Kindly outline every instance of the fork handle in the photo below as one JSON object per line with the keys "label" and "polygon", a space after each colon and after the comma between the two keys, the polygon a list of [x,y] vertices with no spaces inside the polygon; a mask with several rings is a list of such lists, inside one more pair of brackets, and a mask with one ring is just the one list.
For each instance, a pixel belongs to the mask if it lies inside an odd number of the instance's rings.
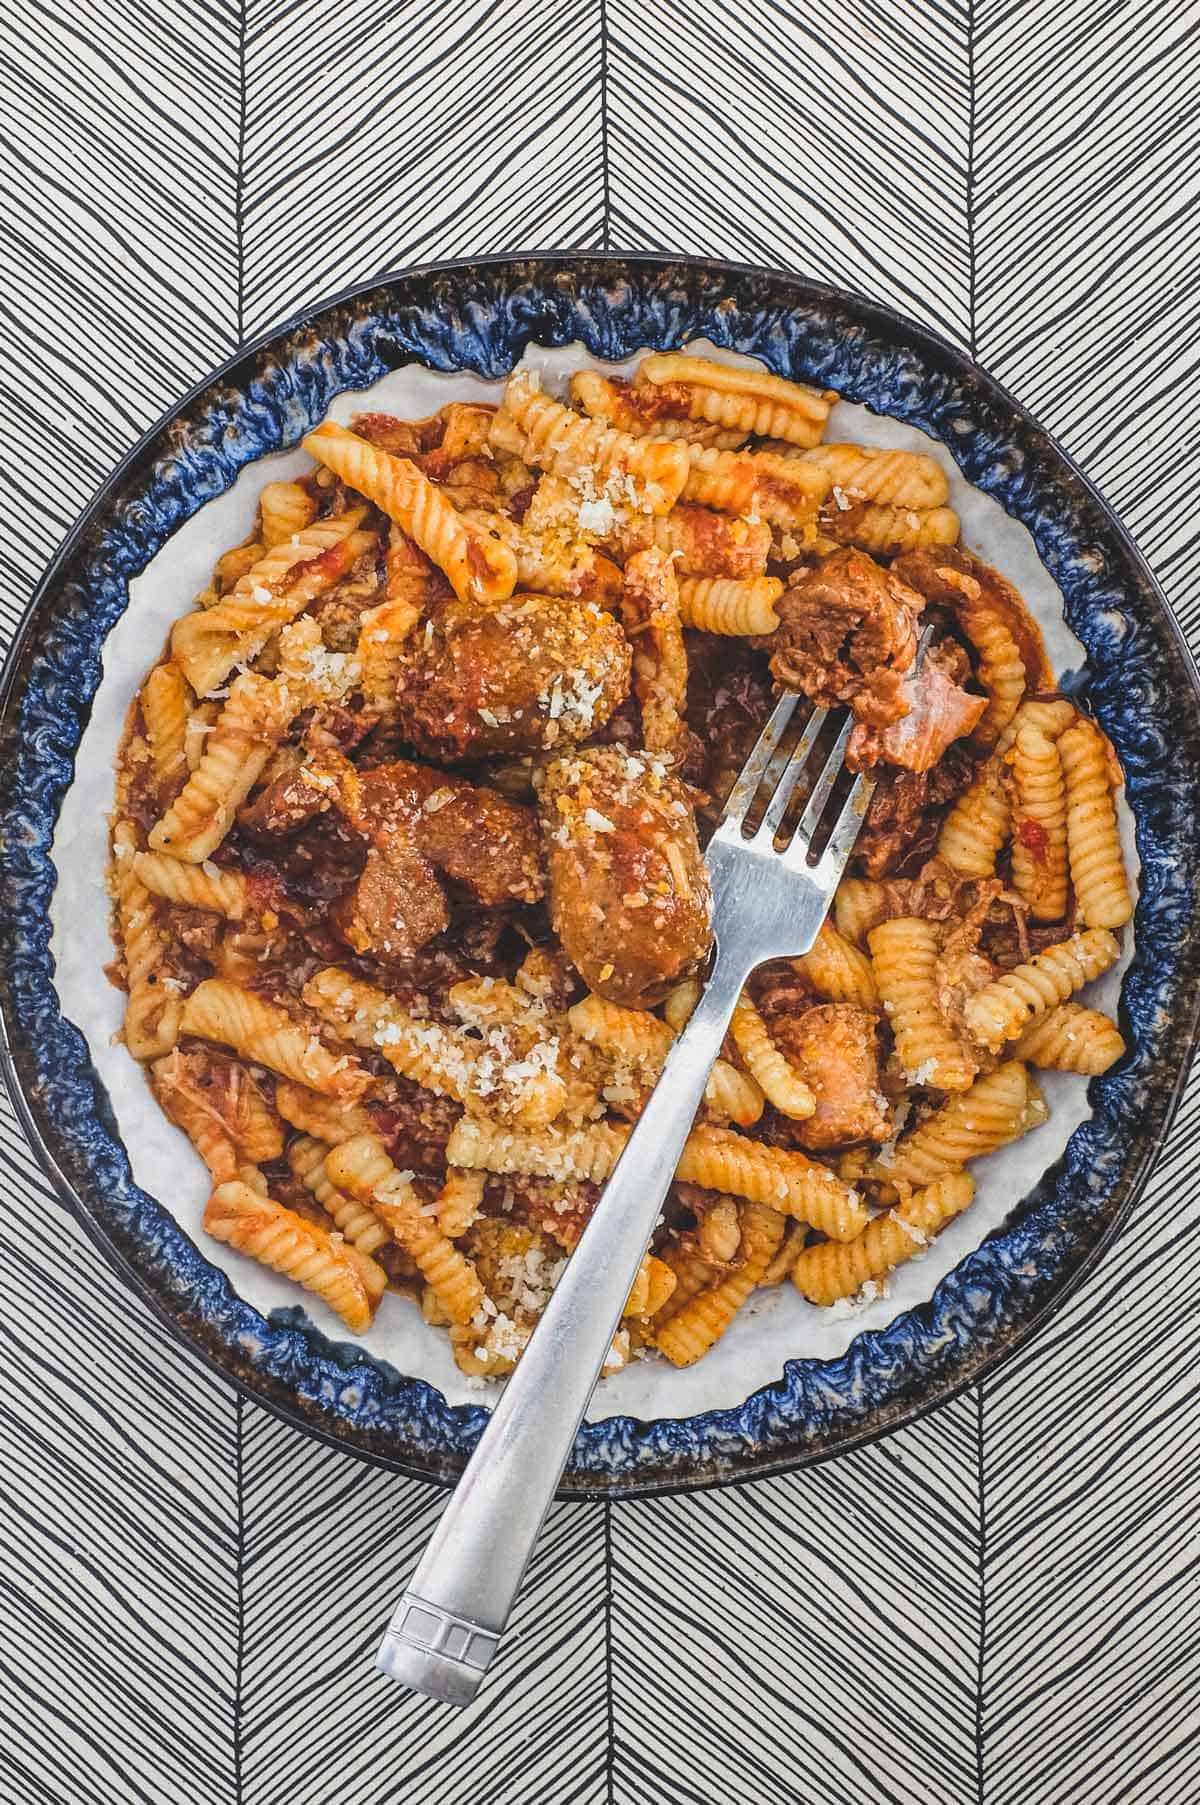
{"label": "fork handle", "polygon": [[719,945],[716,964],[695,1011],[666,1058],[663,1071],[578,1244],[453,1493],[383,1639],[376,1666],[413,1690],[461,1707],[474,1697],[495,1651],[588,1402],[616,1331],[747,972],[736,955],[723,961]]}

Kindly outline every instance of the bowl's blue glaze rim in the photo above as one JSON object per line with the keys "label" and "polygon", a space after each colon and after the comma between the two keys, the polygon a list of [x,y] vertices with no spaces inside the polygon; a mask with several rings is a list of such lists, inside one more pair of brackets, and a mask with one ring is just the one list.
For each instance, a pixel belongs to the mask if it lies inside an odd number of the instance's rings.
{"label": "bowl's blue glaze rim", "polygon": [[487,1415],[317,1332],[300,1308],[264,1318],[242,1301],[161,1206],[137,1187],[81,1033],[58,1010],[49,940],[53,829],[102,669],[103,640],[128,603],[128,583],[178,526],[258,455],[294,444],[343,389],[366,387],[403,360],[502,376],[528,343],[585,342],[597,357],[621,358],[645,343],[666,348],[699,336],[763,357],[778,372],[825,383],[944,440],[967,477],[1029,528],[1088,655],[1085,696],[1122,756],[1142,864],[1135,957],[1122,989],[1122,1017],[1131,1053],[1088,1091],[1093,1113],[1012,1218],[943,1280],[929,1303],[856,1340],[838,1361],[788,1360],[780,1379],[733,1409],[647,1423],[616,1416],[583,1427],[563,1484],[570,1495],[612,1495],[728,1483],[827,1457],[933,1407],[1006,1355],[1065,1295],[1119,1227],[1167,1126],[1194,1039],[1200,930],[1192,915],[1200,855],[1200,685],[1164,598],[1122,527],[1052,439],[1011,396],[946,342],[879,305],[792,276],[696,259],[549,254],[437,266],[351,291],[262,338],[199,385],[142,439],[81,516],[34,594],[5,669],[0,707],[3,752],[0,1006],[8,1087],[47,1172],[102,1247],[174,1328],[247,1392],[340,1444],[407,1471],[446,1481],[458,1473]]}

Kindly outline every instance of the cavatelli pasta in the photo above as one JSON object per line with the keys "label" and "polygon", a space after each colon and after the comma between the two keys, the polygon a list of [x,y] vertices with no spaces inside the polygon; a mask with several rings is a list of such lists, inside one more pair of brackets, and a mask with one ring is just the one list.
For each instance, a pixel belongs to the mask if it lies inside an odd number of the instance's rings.
{"label": "cavatelli pasta", "polygon": [[524,440],[521,454],[528,461],[560,477],[582,477],[586,472],[598,493],[606,493],[611,484],[616,498],[657,515],[666,514],[680,497],[688,467],[686,447],[665,440],[637,438],[578,415],[542,391],[536,378],[527,370],[517,370],[510,378],[505,391],[503,408],[492,424],[492,442],[511,450],[511,441],[504,437],[504,417],[515,425]]}
{"label": "cavatelli pasta", "polygon": [[980,766],[973,781],[954,803],[943,821],[937,844],[938,855],[963,876],[981,879],[994,874],[1000,850],[1010,831],[1011,807],[1004,767],[998,756],[988,759]]}
{"label": "cavatelli pasta", "polygon": [[351,1104],[342,1099],[328,1096],[303,1084],[282,1077],[275,1086],[275,1107],[285,1121],[305,1135],[333,1145],[373,1130],[372,1117],[361,1105]]}
{"label": "cavatelli pasta", "polygon": [[740,579],[706,577],[681,579],[678,586],[680,614],[684,625],[691,629],[727,636],[749,636],[770,634],[779,626],[779,618],[774,605],[783,591],[783,581],[778,578],[762,576]]}
{"label": "cavatelli pasta", "polygon": [[[640,1065],[649,1081],[656,1081],[677,1029],[648,1012],[619,1006],[591,993],[568,1011],[568,1022],[578,1037],[625,1063]],[[718,1057],[709,1076],[705,1096],[706,1107],[715,1115],[743,1126],[752,1126],[763,1115],[764,1095],[755,1080]]]}
{"label": "cavatelli pasta", "polygon": [[744,580],[764,574],[772,543],[771,527],[765,519],[732,518],[707,507],[680,504],[664,517],[632,513],[620,517],[606,540],[622,557],[652,546],[671,556],[679,578],[693,577]]}
{"label": "cavatelli pasta", "polygon": [[828,474],[815,465],[769,453],[728,450],[691,445],[686,448],[689,462],[683,497],[686,501],[732,514],[761,519],[790,529],[800,529],[815,522],[817,509],[831,487]]}
{"label": "cavatelli pasta", "polygon": [[186,998],[179,1031],[230,1046],[245,1060],[264,1065],[284,1077],[331,1097],[355,1102],[369,1085],[368,1075],[349,1056],[335,1056],[308,1026],[294,1018],[278,1005],[229,980],[213,978],[204,981]]}
{"label": "cavatelli pasta", "polygon": [[737,1313],[761,1280],[781,1242],[786,1225],[784,1217],[770,1207],[748,1203],[741,1208],[744,1260],[736,1272],[682,1305],[657,1332],[654,1345],[678,1368],[694,1364],[725,1333]]}
{"label": "cavatelli pasta", "polygon": [[221,869],[206,862],[201,865],[192,864],[163,853],[144,852],[133,854],[133,864],[137,877],[152,894],[168,902],[195,908],[212,910],[231,920],[240,921],[247,912],[248,886],[245,876],[235,869]]}
{"label": "cavatelli pasta", "polygon": [[1033,921],[1062,920],[1067,906],[1067,797],[1058,745],[1031,723],[1021,725],[1010,758],[1013,792],[1012,815],[1012,885],[1027,903]]}
{"label": "cavatelli pasta", "polygon": [[482,602],[502,600],[512,594],[516,583],[516,561],[509,547],[464,519],[453,505],[409,458],[398,457],[348,429],[327,421],[304,438],[305,449],[391,518],[446,575],[460,600]]}
{"label": "cavatelli pasta", "polygon": [[633,683],[640,710],[643,746],[651,753],[672,756],[678,753],[686,731],[685,714],[689,666],[683,639],[678,587],[671,561],[663,552],[652,549],[635,554],[626,565],[621,604],[622,623],[633,650]]}
{"label": "cavatelli pasta", "polygon": [[157,902],[140,877],[136,865],[137,831],[131,822],[119,822],[113,834],[114,863],[111,879],[128,996],[122,1031],[123,1040],[132,1057],[145,1062],[166,1053],[175,1045],[180,1029],[181,999],[165,965],[165,940],[160,927]]}
{"label": "cavatelli pasta", "polygon": [[886,898],[883,885],[871,879],[843,878],[834,898],[834,919],[837,930],[843,939],[861,949],[865,948],[868,931],[884,914]]}
{"label": "cavatelli pasta", "polygon": [[386,1273],[376,1262],[356,1248],[238,1180],[219,1185],[211,1195],[202,1220],[206,1233],[302,1285],[320,1298],[339,1315],[353,1334],[367,1331],[386,1285]]}
{"label": "cavatelli pasta", "polygon": [[1121,850],[1115,809],[1110,786],[1107,750],[1101,731],[1083,716],[1063,733],[1058,743],[1066,784],[1066,829],[1071,877],[1079,916],[1089,927],[1114,929],[1131,919],[1133,905]]}
{"label": "cavatelli pasta", "polygon": [[844,1244],[828,1241],[803,1249],[790,1271],[794,1284],[810,1302],[823,1306],[856,1295],[868,1281],[879,1281],[904,1262],[920,1254],[945,1223],[967,1207],[975,1194],[975,1183],[970,1175],[960,1171],[946,1174],[873,1221],[855,1240]]}
{"label": "cavatelli pasta", "polygon": [[843,493],[834,500],[840,508],[842,495],[854,502],[885,504],[902,509],[929,510],[947,503],[948,481],[938,462],[927,454],[886,448],[873,448],[843,443],[822,444],[800,454],[800,461],[815,464],[827,473],[832,487]]}
{"label": "cavatelli pasta", "polygon": [[155,667],[145,682],[141,694],[142,714],[154,769],[157,794],[161,805],[171,800],[186,779],[189,768],[186,752],[186,735],[192,703],[191,689],[181,670],[174,662],[169,661]]}
{"label": "cavatelli pasta", "polygon": [[1038,1067],[1093,1076],[1105,1072],[1124,1055],[1125,1043],[1115,1023],[1101,1011],[1070,1001],[1051,1010],[1036,1021],[1012,1047],[1014,1056]]}
{"label": "cavatelli pasta", "polygon": [[425,1214],[409,1174],[397,1172],[378,1138],[364,1135],[331,1150],[325,1168],[332,1184],[367,1204],[382,1219],[410,1255],[451,1323],[469,1324],[484,1304],[485,1291],[473,1265],[442,1231],[433,1216]]}
{"label": "cavatelli pasta", "polygon": [[773,1041],[766,1023],[748,994],[744,991],[734,1008],[730,1026],[730,1033],[744,1063],[766,1098],[780,1113],[794,1119],[805,1119],[814,1113],[816,1105],[811,1088],[791,1066],[782,1052]]}
{"label": "cavatelli pasta", "polygon": [[1110,931],[1093,927],[1034,955],[1031,959],[982,987],[965,1005],[965,1022],[971,1034],[991,1052],[995,1052],[1008,1040],[1014,1039],[1037,1019],[1116,963],[1120,947]]}
{"label": "cavatelli pasta", "polygon": [[923,1186],[1016,1139],[1045,1119],[1044,1105],[1023,1064],[1014,1060],[979,1078],[969,1091],[956,1094],[893,1146],[883,1149],[868,1168],[868,1176],[885,1184]]}
{"label": "cavatelli pasta", "polygon": [[932,923],[913,917],[892,919],[871,929],[868,937],[876,983],[894,1035],[897,1056],[909,1084],[949,1091],[969,1090],[978,1066],[951,1030],[939,1010],[936,980],[940,936]]}
{"label": "cavatelli pasta", "polygon": [[678,353],[653,353],[644,358],[637,371],[637,383],[683,391],[691,417],[743,433],[784,440],[806,448],[818,444],[836,395],[755,368],[720,363],[710,359]]}
{"label": "cavatelli pasta", "polygon": [[318,512],[318,504],[314,495],[299,482],[278,481],[266,484],[259,496],[260,538],[267,551],[291,539],[313,523]]}
{"label": "cavatelli pasta", "polygon": [[149,844],[152,849],[196,864],[209,857],[228,833],[237,810],[257,780],[303,699],[253,671],[236,678],[224,707],[205,742],[205,750],[183,788],[150,833]]}
{"label": "cavatelli pasta", "polygon": [[871,961],[827,919],[823,924],[810,951],[792,962],[795,968],[826,1001],[852,1003],[870,1009],[879,1007],[879,993]]}
{"label": "cavatelli pasta", "polygon": [[331,1149],[328,1143],[303,1135],[291,1143],[287,1150],[287,1159],[290,1171],[313,1195],[332,1220],[338,1233],[366,1254],[374,1254],[392,1241],[391,1231],[364,1202],[336,1188],[326,1172],[326,1158]]}
{"label": "cavatelli pasta", "polygon": [[822,532],[837,543],[852,545],[880,556],[894,556],[901,552],[958,543],[961,522],[956,512],[947,506],[918,510],[871,502],[854,503],[845,509],[836,503],[832,507],[826,506],[819,515]]}

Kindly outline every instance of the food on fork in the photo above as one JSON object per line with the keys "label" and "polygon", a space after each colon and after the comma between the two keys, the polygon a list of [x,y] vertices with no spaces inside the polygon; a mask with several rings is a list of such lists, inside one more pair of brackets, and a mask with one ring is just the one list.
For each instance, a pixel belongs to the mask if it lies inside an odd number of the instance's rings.
{"label": "food on fork", "polygon": [[704,844],[779,689],[852,716],[847,765],[877,779],[865,827],[831,913],[807,954],[759,968],[745,987],[605,1370],[644,1356],[689,1366],[733,1326],[756,1293],[790,1279],[808,1308],[873,1294],[971,1204],[992,1152],[1037,1129],[1048,1113],[1035,1070],[1100,1077],[1126,1048],[1087,987],[1117,961],[1134,902],[1120,847],[1116,756],[1095,721],[1056,689],[1038,631],[1015,588],[960,540],[943,459],[902,447],[858,446],[829,425],[835,394],[745,363],[656,351],[629,373],[580,368],[561,393],[518,368],[498,406],[457,399],[420,422],[373,411],[308,433],[309,474],[264,485],[252,532],[223,554],[134,699],[118,763],[110,880],[127,1048],[212,1175],[205,1228],[237,1252],[296,1280],[361,1336],[379,1311],[419,1307],[473,1379],[511,1372],[700,992],[713,938]]}

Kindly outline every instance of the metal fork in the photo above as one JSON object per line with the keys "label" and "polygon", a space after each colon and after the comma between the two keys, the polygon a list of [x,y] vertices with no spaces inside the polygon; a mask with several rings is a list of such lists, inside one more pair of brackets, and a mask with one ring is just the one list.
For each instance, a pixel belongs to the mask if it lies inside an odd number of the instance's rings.
{"label": "metal fork", "polygon": [[[822,855],[810,864],[810,848],[842,767],[852,722],[846,719],[824,761],[812,757],[829,714],[814,708],[789,758],[780,751],[802,698],[789,694],[776,706],[736,783],[706,856],[713,890],[715,953],[709,978],[691,1019],[673,1045],[660,1078],[453,1494],[389,1626],[377,1657],[378,1667],[413,1690],[461,1707],[473,1698],[493,1657],[584,1412],[608,1352],[743,984],[754,967],[771,958],[803,954],[812,946],[863,822],[873,783],[860,775],[839,808]],[[775,844],[797,786],[806,774],[814,781],[790,844],[778,851]],[[773,777],[765,813],[751,838],[745,832],[750,804]]]}

